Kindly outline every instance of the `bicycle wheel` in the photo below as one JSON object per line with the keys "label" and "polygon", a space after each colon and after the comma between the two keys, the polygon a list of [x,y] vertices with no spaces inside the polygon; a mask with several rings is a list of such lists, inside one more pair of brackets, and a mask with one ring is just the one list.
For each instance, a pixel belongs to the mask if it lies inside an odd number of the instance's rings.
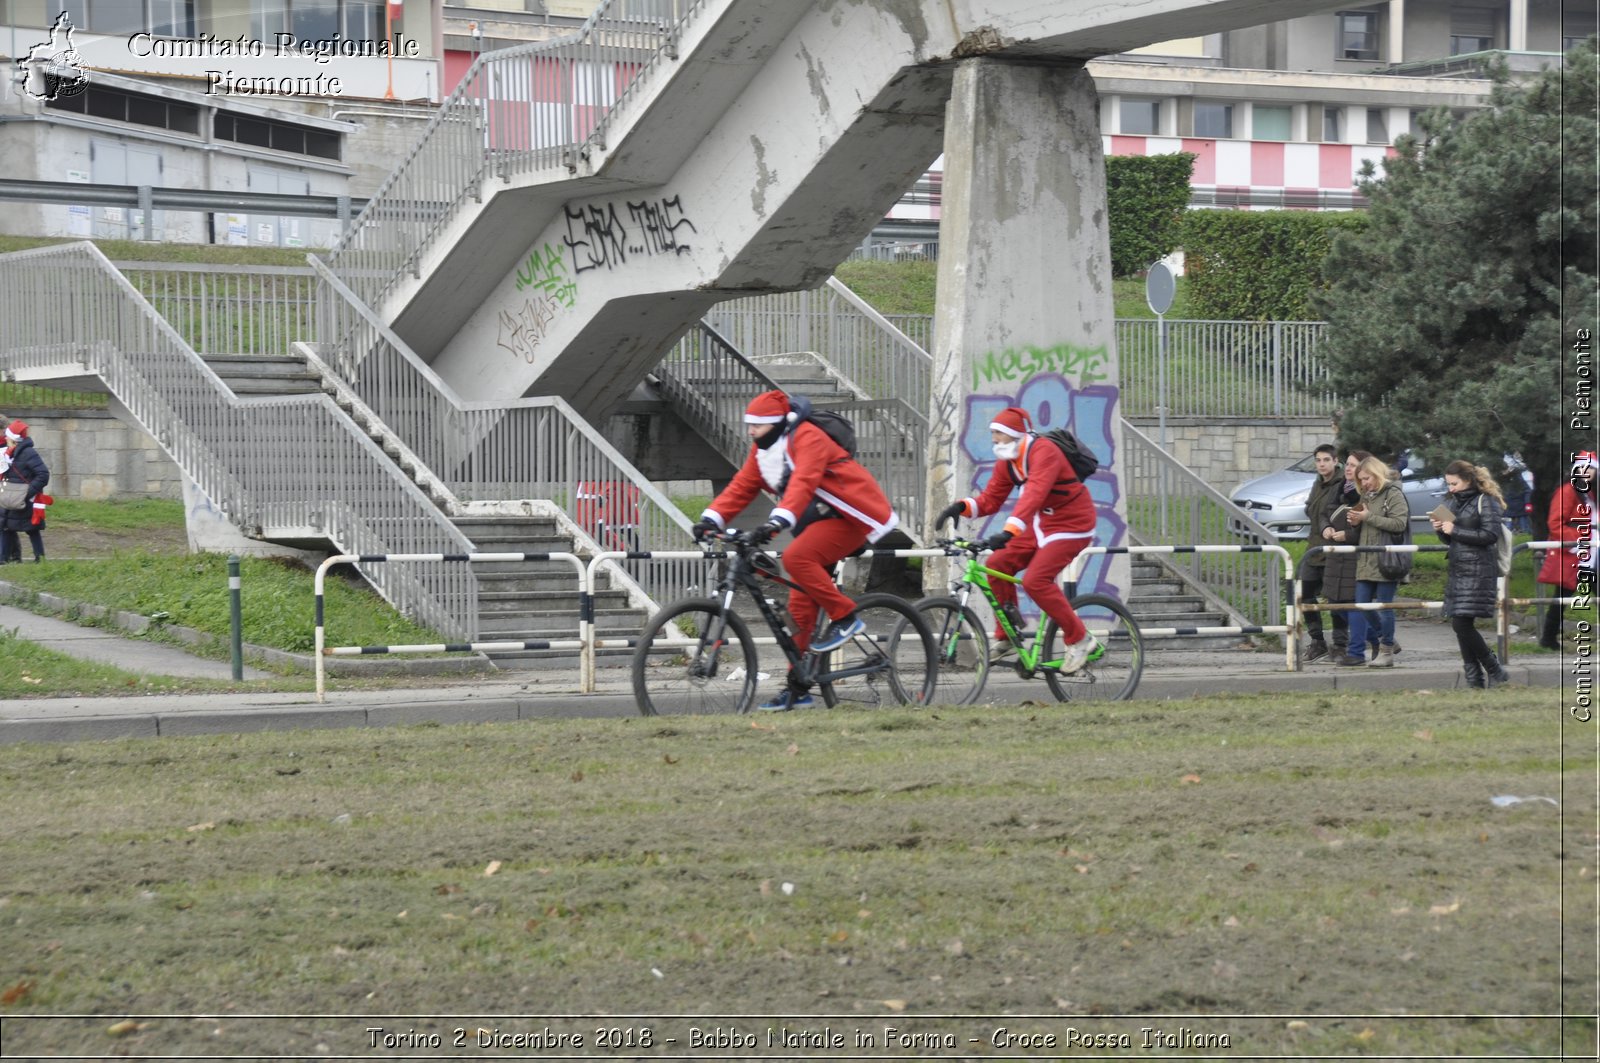
{"label": "bicycle wheel", "polygon": [[719,607],[707,599],[689,599],[670,604],[655,615],[645,629],[636,648],[632,668],[633,687],[639,711],[644,716],[748,712],[754,700],[758,678],[758,655],[744,620],[732,613],[723,613]]}
{"label": "bicycle wheel", "polygon": [[[1043,676],[1056,699],[1065,702],[1125,700],[1133,696],[1139,682],[1143,666],[1142,641],[1138,625],[1122,604],[1107,596],[1091,594],[1072,599],[1072,607],[1088,629],[1105,647],[1105,655],[1074,673],[1064,673],[1045,667]],[[1051,620],[1047,626],[1043,645],[1044,661],[1058,661],[1064,652],[1059,627]]]}
{"label": "bicycle wheel", "polygon": [[939,674],[934,639],[923,616],[909,603],[890,594],[871,594],[857,600],[856,615],[864,622],[866,631],[820,657],[819,675],[832,677],[818,682],[825,704],[832,707],[844,701],[869,706],[927,704],[932,700]]}
{"label": "bicycle wheel", "polygon": [[938,678],[937,695],[940,703],[958,705],[975,703],[982,694],[989,670],[989,638],[975,612],[952,596],[923,598],[914,605],[924,617],[933,635],[938,656]]}

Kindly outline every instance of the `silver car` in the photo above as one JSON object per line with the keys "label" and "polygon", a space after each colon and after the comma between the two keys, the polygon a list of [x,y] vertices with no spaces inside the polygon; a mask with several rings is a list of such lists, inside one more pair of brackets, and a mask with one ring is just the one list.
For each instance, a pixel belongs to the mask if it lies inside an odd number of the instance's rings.
{"label": "silver car", "polygon": [[[1315,458],[1314,453],[1283,469],[1244,483],[1231,493],[1230,500],[1282,539],[1306,539],[1309,531],[1305,505],[1316,479]],[[1420,478],[1421,464],[1419,459],[1402,456],[1408,465],[1401,470],[1401,485],[1410,509],[1413,534],[1431,531],[1428,515],[1444,498],[1447,491],[1442,477]]]}

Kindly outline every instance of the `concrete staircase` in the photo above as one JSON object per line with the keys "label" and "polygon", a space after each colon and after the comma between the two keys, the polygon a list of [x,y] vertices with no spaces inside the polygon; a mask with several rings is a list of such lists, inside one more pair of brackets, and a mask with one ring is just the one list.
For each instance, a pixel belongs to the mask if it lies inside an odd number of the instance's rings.
{"label": "concrete staircase", "polygon": [[[576,639],[579,619],[576,577],[569,563],[553,562],[483,562],[471,566],[478,585],[480,642]],[[571,552],[572,539],[560,532],[553,518],[457,516],[452,520],[479,552]],[[594,595],[594,622],[597,638],[613,639],[637,636],[649,617],[631,605],[626,591],[606,586],[597,588]],[[572,667],[574,650],[527,650],[487,652],[496,667],[506,671]],[[597,649],[596,662],[599,667],[626,665],[631,658],[631,649]]]}
{"label": "concrete staircase", "polygon": [[274,397],[317,393],[323,389],[320,376],[309,368],[301,358],[289,355],[229,354],[205,356],[204,361],[239,397]]}
{"label": "concrete staircase", "polygon": [[[1196,593],[1157,556],[1134,555],[1130,558],[1131,572],[1131,587],[1125,603],[1137,621],[1145,627],[1211,627],[1232,625],[1235,621],[1222,612],[1213,608],[1204,597]],[[1145,649],[1147,654],[1158,653],[1164,648],[1179,648],[1186,650],[1219,648],[1237,646],[1246,636],[1227,635],[1223,636],[1185,636],[1180,639],[1152,639]]]}

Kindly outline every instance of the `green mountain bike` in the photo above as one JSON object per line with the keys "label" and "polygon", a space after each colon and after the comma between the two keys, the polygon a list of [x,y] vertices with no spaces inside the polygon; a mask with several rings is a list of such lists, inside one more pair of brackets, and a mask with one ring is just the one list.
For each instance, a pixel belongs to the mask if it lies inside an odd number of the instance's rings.
{"label": "green mountain bike", "polygon": [[[1023,632],[1020,614],[999,607],[991,581],[1020,584],[1020,578],[982,565],[977,558],[985,549],[981,543],[962,539],[939,539],[935,544],[949,555],[966,561],[948,596],[927,597],[916,603],[936,639],[939,653],[939,700],[955,704],[971,704],[980,699],[992,667],[1008,662],[1023,679],[1043,678],[1054,696],[1062,702],[1124,700],[1134,696],[1143,670],[1143,644],[1138,624],[1121,603],[1105,595],[1085,594],[1070,598],[1073,609],[1104,649],[1102,655],[1070,674],[1061,670],[1063,641],[1057,624],[1046,617],[1044,625],[1030,635]],[[991,656],[991,641],[985,625],[968,603],[975,588],[987,601],[1006,636],[1005,645]]]}

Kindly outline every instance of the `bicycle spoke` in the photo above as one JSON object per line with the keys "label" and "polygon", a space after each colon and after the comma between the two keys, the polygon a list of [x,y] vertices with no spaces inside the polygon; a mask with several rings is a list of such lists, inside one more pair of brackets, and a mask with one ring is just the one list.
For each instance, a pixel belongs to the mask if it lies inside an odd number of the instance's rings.
{"label": "bicycle spoke", "polygon": [[[1073,606],[1085,626],[1104,648],[1103,656],[1073,673],[1064,673],[1054,668],[1045,668],[1044,675],[1053,693],[1059,700],[1073,702],[1123,700],[1134,696],[1143,668],[1142,642],[1137,624],[1121,604],[1103,595],[1086,595],[1074,600]],[[1060,662],[1064,649],[1059,628],[1052,622],[1047,630],[1044,654],[1046,662]]]}
{"label": "bicycle spoke", "polygon": [[865,623],[865,631],[823,657],[821,669],[829,678],[821,684],[824,698],[830,705],[846,702],[870,707],[923,703],[932,696],[938,676],[934,647],[923,620],[908,602],[886,595],[869,595],[859,600],[856,615]]}
{"label": "bicycle spoke", "polygon": [[[737,713],[748,711],[754,696],[757,679],[757,655],[745,624],[736,616],[721,617],[717,609],[703,598],[670,604],[651,620],[634,655],[633,680],[635,695],[642,715],[659,715]],[[720,638],[711,637],[720,628]]]}

